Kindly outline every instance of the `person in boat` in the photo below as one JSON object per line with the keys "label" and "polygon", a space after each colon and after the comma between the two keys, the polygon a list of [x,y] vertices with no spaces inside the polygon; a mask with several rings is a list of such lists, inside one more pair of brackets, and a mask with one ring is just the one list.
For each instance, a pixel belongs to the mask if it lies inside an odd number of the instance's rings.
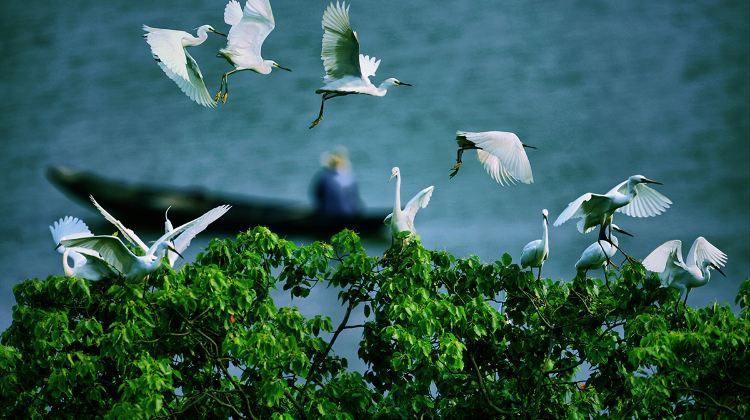
{"label": "person in boat", "polygon": [[315,177],[312,184],[312,194],[316,212],[322,215],[330,217],[355,217],[363,211],[356,179],[352,170],[347,151],[342,145],[330,152],[325,152],[321,157],[322,167]]}

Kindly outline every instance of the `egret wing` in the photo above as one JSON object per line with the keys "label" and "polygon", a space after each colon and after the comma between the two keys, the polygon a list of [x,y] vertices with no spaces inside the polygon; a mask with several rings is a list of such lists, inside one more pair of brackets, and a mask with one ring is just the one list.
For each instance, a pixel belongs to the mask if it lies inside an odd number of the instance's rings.
{"label": "egret wing", "polygon": [[208,225],[216,220],[228,211],[232,207],[228,205],[224,205],[216,207],[197,218],[178,227],[169,232],[167,232],[154,242],[151,247],[147,250],[146,255],[153,255],[156,251],[162,242],[171,240],[176,237],[175,242],[175,248],[177,248],[178,235],[185,234],[185,241],[188,244],[193,237],[205,229]]}
{"label": "egret wing", "polygon": [[572,218],[576,218],[583,217],[584,213],[582,208],[584,203],[591,199],[593,193],[586,193],[570,203],[568,205],[558,217],[554,223],[553,226],[559,226],[564,223],[568,220]]}
{"label": "egret wing", "polygon": [[84,260],[84,264],[76,267],[75,275],[78,277],[94,281],[100,280],[100,279],[117,275],[122,276],[122,273],[119,273],[110,265],[95,251],[85,248],[80,247],[72,249]]}
{"label": "egret wing", "polygon": [[207,213],[208,217],[196,219],[198,222],[187,229],[174,239],[173,245],[176,251],[181,253],[188,247],[192,239],[208,227],[208,225],[215,221],[230,209],[230,206],[221,206]]}
{"label": "egret wing", "polygon": [[[360,66],[359,44],[356,34],[351,27],[349,19],[349,7],[344,3],[329,4],[324,12],[322,21],[323,33],[321,56],[326,74],[324,80],[333,80],[348,76],[362,77],[363,73]],[[367,69],[374,73],[374,68]]]}
{"label": "egret wing", "polygon": [[660,273],[663,280],[668,280],[671,276],[671,271],[676,267],[675,262],[679,263],[680,265],[684,264],[682,256],[681,241],[679,240],[672,240],[664,243],[652,251],[642,262],[643,266],[648,270],[652,272]]}
{"label": "egret wing", "polygon": [[375,75],[381,61],[382,60],[376,58],[365,55],[359,54],[359,62],[361,71],[361,75],[363,79],[368,79],[370,77]]}
{"label": "egret wing", "polygon": [[104,216],[106,220],[113,224],[121,233],[126,240],[135,245],[139,247],[145,251],[148,251],[148,247],[133,231],[125,227],[122,223],[101,207],[91,194],[89,197],[93,204],[100,212]]}
{"label": "egret wing", "polygon": [[213,108],[216,106],[216,102],[208,91],[203,77],[197,63],[189,53],[185,51],[186,62],[188,79],[185,79],[178,74],[173,72],[162,62],[158,63],[166,75],[176,83],[182,92],[186,94],[190,99],[203,106]]}
{"label": "egret wing", "polygon": [[[635,186],[635,196],[630,203],[616,210],[617,211],[632,217],[652,217],[663,213],[673,203],[667,197],[643,183],[640,183]],[[621,194],[627,194],[627,180],[615,187]]]}
{"label": "egret wing", "polygon": [[[183,31],[155,28],[143,24],[143,30],[147,32],[144,36],[151,49],[152,55],[176,76],[185,80],[189,80],[189,76],[187,72],[187,60],[182,42],[183,37],[189,36],[189,34]],[[168,76],[172,77],[168,72]]]}
{"label": "egret wing", "polygon": [[235,0],[231,0],[226,4],[224,12],[224,20],[227,25],[233,26],[240,22],[243,16],[243,11],[241,6],[239,2]]}
{"label": "egret wing", "polygon": [[[494,179],[502,184],[501,180],[503,175],[499,172],[502,171],[513,178],[513,182],[517,180],[527,184],[533,183],[533,177],[530,164],[522,143],[514,133],[497,131],[475,133],[467,132],[457,132],[457,135],[462,135],[468,140],[483,150],[477,150],[479,159]],[[486,153],[479,153],[483,151]]]}
{"label": "egret wing", "polygon": [[[275,22],[269,0],[248,0],[245,4],[240,21],[233,25],[227,36],[227,49],[237,51],[245,51],[260,59],[261,55],[261,48],[263,43],[275,26]],[[226,21],[227,10],[230,6],[229,3],[225,9],[225,19]],[[236,11],[231,13],[230,18],[234,18]]]}
{"label": "egret wing", "polygon": [[120,273],[127,273],[137,264],[138,259],[125,245],[118,237],[106,235],[69,239],[65,239],[60,242],[67,247],[85,248],[97,252],[103,261],[104,261]]}
{"label": "egret wing", "polygon": [[688,266],[694,266],[702,267],[703,263],[707,261],[716,266],[723,267],[727,261],[727,255],[714,246],[703,237],[701,236],[694,241],[688,253],[686,262]]}
{"label": "egret wing", "polygon": [[[53,225],[49,226],[52,237],[56,245],[59,245],[62,239],[70,239],[82,237],[93,236],[87,225],[80,219],[70,216],[66,216],[54,222]],[[64,253],[64,247],[61,246],[57,248],[60,253]]]}
{"label": "egret wing", "polygon": [[409,220],[413,220],[419,208],[425,208],[429,203],[432,194],[435,186],[429,186],[418,193],[407,203],[402,212],[407,216]]}

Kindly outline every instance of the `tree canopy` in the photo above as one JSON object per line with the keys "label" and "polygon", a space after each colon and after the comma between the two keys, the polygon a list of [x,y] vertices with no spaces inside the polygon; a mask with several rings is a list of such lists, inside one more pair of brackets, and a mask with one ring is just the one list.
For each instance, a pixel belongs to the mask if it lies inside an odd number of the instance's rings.
{"label": "tree canopy", "polygon": [[[59,276],[24,281],[16,286],[12,325],[3,333],[0,354],[0,417],[85,417],[124,418],[199,417],[224,418],[495,418],[523,416],[580,418],[605,416],[650,418],[683,415],[742,417],[750,416],[750,358],[747,350],[750,331],[750,280],[744,279],[737,296],[740,314],[718,304],[698,309],[681,306],[677,290],[662,288],[656,275],[649,275],[633,260],[609,275],[609,288],[599,279],[580,276],[565,282],[540,279],[519,268],[507,253],[494,263],[484,263],[476,257],[457,258],[445,252],[425,249],[417,239],[401,234],[383,256],[368,256],[355,233],[344,230],[327,242],[298,246],[259,226],[232,239],[214,240],[196,260],[177,271],[165,266],[142,281],[130,282],[116,277],[95,282]],[[306,299],[313,287],[336,288],[343,320],[335,326],[328,316],[304,317],[297,308],[275,305],[270,291],[281,288],[297,299]],[[345,328],[362,331],[358,354],[368,369],[362,373],[350,369],[347,360],[331,350]],[[366,322],[354,326],[349,319],[360,310]]]}

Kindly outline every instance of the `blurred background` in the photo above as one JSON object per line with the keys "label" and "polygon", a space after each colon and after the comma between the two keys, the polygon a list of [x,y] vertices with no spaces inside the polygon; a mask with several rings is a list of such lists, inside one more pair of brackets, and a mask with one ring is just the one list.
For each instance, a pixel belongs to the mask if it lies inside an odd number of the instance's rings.
{"label": "blurred background", "polygon": [[[392,206],[394,183],[388,183],[391,166],[401,166],[403,200],[429,185],[436,185],[430,206],[420,211],[415,224],[426,247],[465,256],[476,254],[489,263],[508,251],[517,262],[523,245],[542,236],[541,208],[548,208],[552,222],[570,201],[587,191],[603,193],[632,174],[641,174],[665,183],[657,188],[675,203],[658,218],[636,219],[620,215],[616,223],[637,236],[621,239],[620,247],[640,259],[665,240],[682,239],[685,253],[696,236],[703,236],[729,255],[725,278],[715,274],[708,285],[692,292],[689,304],[732,303],[740,283],[750,272],[749,2],[745,1],[503,1],[437,2],[421,0],[351,1],[350,16],[364,53],[383,59],[374,83],[393,75],[415,87],[391,89],[385,98],[348,96],[327,102],[325,119],[313,131],[307,128],[318,112],[320,97],[313,91],[322,84],[321,17],[327,1],[272,0],[277,25],[263,46],[263,56],[293,69],[292,73],[276,71],[266,77],[247,71],[232,76],[229,101],[215,110],[205,109],[189,100],[153,61],[140,25],[189,30],[207,23],[226,33],[222,1],[164,0],[154,3],[90,1],[59,2],[2,2],[0,19],[4,30],[0,114],[0,331],[11,323],[14,285],[28,278],[62,275],[61,257],[55,250],[47,226],[63,215],[81,216],[98,233],[111,233],[99,215],[64,196],[44,176],[48,165],[64,165],[122,180],[173,186],[200,186],[212,191],[309,201],[309,183],[320,165],[320,154],[338,145],[347,146],[365,204],[374,208]],[[447,176],[455,160],[455,130],[513,132],[538,150],[528,150],[536,183],[502,188],[488,177],[471,151],[456,179]],[[571,280],[578,256],[597,237],[578,234],[573,221],[550,230],[551,252],[542,274],[557,280]],[[204,45],[191,49],[213,94],[230,65],[214,56],[226,39],[212,35]],[[335,309],[335,293],[321,292],[302,309],[314,313]],[[365,238],[365,245],[371,255],[381,254],[390,240]],[[189,261],[213,235],[203,233],[186,254]],[[318,238],[295,236],[287,238],[303,245]],[[160,232],[144,232],[141,236],[154,240]],[[126,215],[115,214],[128,226],[132,227]]]}

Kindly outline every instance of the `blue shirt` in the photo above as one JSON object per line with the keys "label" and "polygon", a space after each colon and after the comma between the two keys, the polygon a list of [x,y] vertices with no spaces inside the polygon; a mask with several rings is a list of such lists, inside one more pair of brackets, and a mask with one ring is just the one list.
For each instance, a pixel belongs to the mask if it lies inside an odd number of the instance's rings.
{"label": "blue shirt", "polygon": [[357,215],[361,209],[357,183],[352,170],[336,170],[328,168],[324,168],[318,174],[313,185],[313,196],[315,203],[315,208],[318,213],[328,216],[336,216],[351,217]]}

